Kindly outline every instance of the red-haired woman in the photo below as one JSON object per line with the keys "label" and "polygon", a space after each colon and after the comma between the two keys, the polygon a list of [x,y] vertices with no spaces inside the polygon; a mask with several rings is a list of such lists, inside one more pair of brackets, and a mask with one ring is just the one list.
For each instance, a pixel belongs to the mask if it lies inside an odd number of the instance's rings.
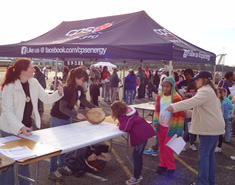
{"label": "red-haired woman", "polygon": [[[30,131],[32,127],[33,122],[31,116],[34,115],[34,121],[37,128],[41,128],[40,127],[41,122],[38,110],[38,99],[45,103],[52,103],[58,100],[62,97],[63,93],[63,88],[59,86],[57,91],[50,95],[44,91],[44,90],[37,80],[38,79],[33,78],[34,72],[33,62],[29,59],[25,58],[20,58],[16,60],[13,66],[9,67],[6,73],[5,78],[2,84],[2,111],[0,119],[0,127],[2,138],[12,134],[19,135],[17,134],[22,133],[27,136],[31,135]],[[0,184],[9,185],[14,184],[14,172],[13,167],[9,167],[6,171],[0,173]],[[19,174],[29,177],[29,168],[26,164],[26,166],[19,166]],[[20,177],[20,185],[31,184]]]}

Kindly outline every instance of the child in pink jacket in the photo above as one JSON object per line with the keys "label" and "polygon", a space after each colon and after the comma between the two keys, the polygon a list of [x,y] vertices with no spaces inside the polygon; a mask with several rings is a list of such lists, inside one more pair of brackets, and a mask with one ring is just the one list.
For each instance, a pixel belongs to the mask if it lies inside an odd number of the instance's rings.
{"label": "child in pink jacket", "polygon": [[149,123],[147,123],[145,119],[139,116],[138,112],[133,108],[132,107],[128,107],[126,103],[124,102],[118,101],[111,105],[112,112],[112,116],[114,119],[118,119],[119,123],[118,125],[120,130],[127,132],[130,134],[130,138],[131,146],[134,147],[132,155],[134,163],[134,176],[127,180],[126,183],[128,185],[136,184],[140,182],[143,178],[141,175],[142,168],[143,164],[143,160],[142,158],[144,149],[148,139],[157,134]]}

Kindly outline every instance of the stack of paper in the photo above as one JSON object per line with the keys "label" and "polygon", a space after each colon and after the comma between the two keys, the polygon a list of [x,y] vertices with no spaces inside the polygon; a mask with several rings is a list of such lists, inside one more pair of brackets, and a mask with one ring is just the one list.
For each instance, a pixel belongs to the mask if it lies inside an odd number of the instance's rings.
{"label": "stack of paper", "polygon": [[26,146],[21,147],[19,146],[16,147],[8,149],[0,149],[0,153],[6,156],[15,160],[21,159],[33,156],[34,155],[33,151]]}

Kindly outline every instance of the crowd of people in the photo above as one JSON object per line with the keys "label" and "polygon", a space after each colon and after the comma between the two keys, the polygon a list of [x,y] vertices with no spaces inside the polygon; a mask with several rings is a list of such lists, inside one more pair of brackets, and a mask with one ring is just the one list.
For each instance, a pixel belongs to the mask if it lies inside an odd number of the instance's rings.
{"label": "crowd of people", "polygon": [[[89,70],[82,66],[70,70],[65,67],[62,78],[55,77],[51,85],[51,89],[56,91],[50,96],[45,92],[46,84],[47,74],[43,73],[38,66],[33,66],[33,62],[29,59],[24,58],[20,58],[7,70],[4,81],[2,83],[2,113],[0,119],[0,128],[2,137],[14,134],[22,133],[28,137],[35,121],[36,128],[40,128],[40,113],[44,112],[43,103],[53,103],[50,115],[50,127],[54,127],[62,125],[71,124],[73,119],[83,120],[87,118],[81,113],[75,109],[78,99],[80,103],[80,108],[88,107],[89,109],[102,106],[98,102],[103,101],[111,106],[112,113],[112,117],[120,122],[118,124],[120,130],[130,133],[130,141],[133,148],[133,158],[134,164],[133,177],[125,182],[130,185],[139,183],[143,178],[141,174],[143,163],[143,154],[151,154],[157,157],[159,149],[160,157],[160,162],[156,174],[173,176],[176,169],[173,150],[166,145],[167,143],[175,134],[189,143],[189,147],[185,147],[183,151],[190,149],[195,151],[198,150],[198,176],[196,182],[191,184],[202,185],[215,185],[215,152],[222,152],[222,142],[231,143],[231,136],[235,136],[235,97],[231,89],[235,84],[235,74],[232,72],[227,72],[223,78],[219,78],[216,72],[217,83],[213,83],[213,74],[207,71],[202,71],[198,72],[191,69],[179,70],[173,71],[171,76],[167,69],[151,70],[148,66],[144,68],[138,67],[137,72],[133,69],[129,69],[124,81],[118,73],[118,67],[109,72],[107,66],[97,68],[93,67]],[[72,171],[65,165],[65,154],[54,157],[50,160],[49,178],[56,181],[61,181],[64,175],[71,175]],[[140,102],[144,97],[155,102],[155,109],[153,117],[152,127],[144,118],[140,117],[137,110],[130,106],[134,103],[136,97]],[[5,171],[0,173],[0,184],[10,185],[14,184],[14,171],[12,166]],[[156,144],[152,147],[145,150],[147,140],[156,135]],[[20,166],[19,173],[25,176],[29,176],[29,166]],[[22,185],[31,183],[21,178],[19,183]],[[90,101],[85,97],[89,89]],[[123,89],[123,97],[119,94],[121,86]],[[199,140],[198,149],[196,142],[198,136]],[[231,156],[231,160],[235,160],[235,156]],[[34,114],[34,121],[30,117]]]}

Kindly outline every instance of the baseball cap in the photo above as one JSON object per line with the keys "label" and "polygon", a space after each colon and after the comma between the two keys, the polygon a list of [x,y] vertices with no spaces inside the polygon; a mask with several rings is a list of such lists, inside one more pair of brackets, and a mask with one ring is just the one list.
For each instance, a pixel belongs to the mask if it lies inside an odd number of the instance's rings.
{"label": "baseball cap", "polygon": [[128,70],[129,72],[134,71],[133,69],[130,69]]}
{"label": "baseball cap", "polygon": [[206,71],[200,71],[199,74],[194,77],[193,80],[196,80],[200,78],[203,78],[207,79],[212,80],[212,74],[210,72]]}

